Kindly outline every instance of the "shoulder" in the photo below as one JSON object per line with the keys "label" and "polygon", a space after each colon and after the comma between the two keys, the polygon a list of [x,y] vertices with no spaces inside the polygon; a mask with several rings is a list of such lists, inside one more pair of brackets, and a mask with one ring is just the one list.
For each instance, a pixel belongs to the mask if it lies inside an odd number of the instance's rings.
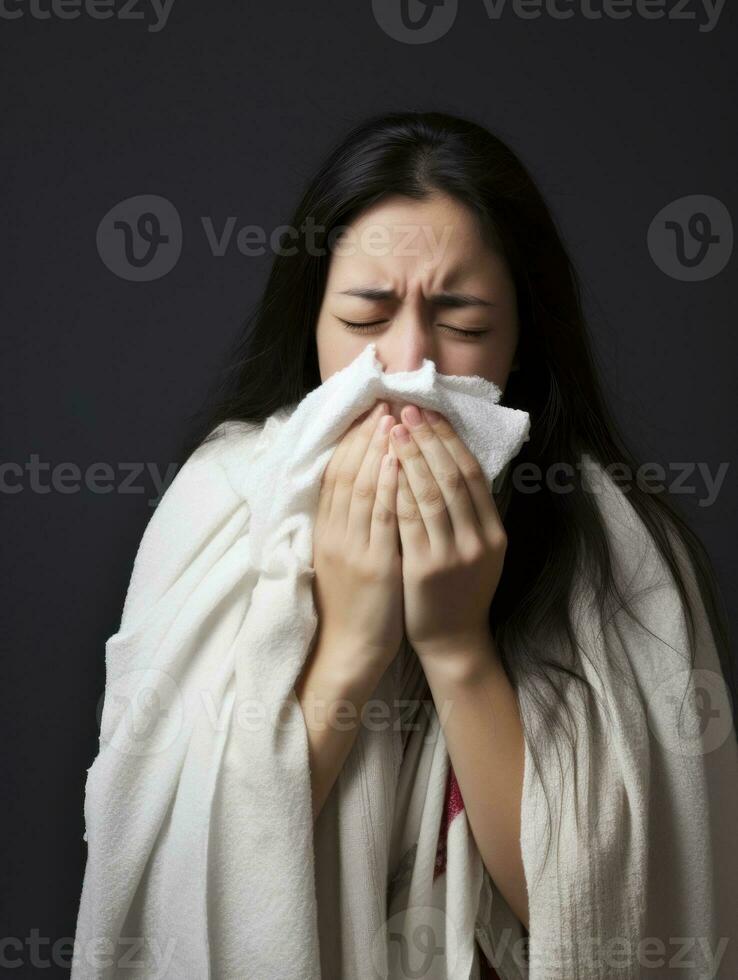
{"label": "shoulder", "polygon": [[249,468],[256,455],[268,444],[270,431],[279,421],[279,414],[263,423],[251,423],[233,420],[222,423],[214,429],[185,461],[163,495],[144,530],[136,553],[121,620],[121,630],[133,628],[175,587],[185,588],[185,576],[196,574],[199,563],[212,561],[248,531],[250,515],[249,499]]}
{"label": "shoulder", "polygon": [[247,485],[246,477],[249,460],[264,447],[274,423],[274,416],[261,423],[232,420],[221,423],[212,430],[183,464],[169,488],[168,493],[179,484],[180,490],[185,484],[188,488],[202,483],[225,481],[237,495],[244,495]]}
{"label": "shoulder", "polygon": [[188,532],[204,529],[216,515],[241,504],[247,505],[247,482],[246,477],[248,466],[263,436],[265,426],[237,421],[227,421],[213,429],[181,466],[159,502],[147,526],[144,538],[173,532],[172,523],[186,525]]}
{"label": "shoulder", "polygon": [[[191,454],[180,468],[157,507],[157,512],[161,509],[171,510],[176,506],[196,505],[199,494],[205,492],[226,498],[235,497],[248,504],[251,464],[271,445],[276,434],[291,412],[288,406],[279,409],[262,422],[252,422],[240,420],[228,420],[217,425]],[[206,501],[210,504],[216,502],[209,495]]]}
{"label": "shoulder", "polygon": [[[593,496],[604,525],[616,582],[626,596],[669,586],[674,580],[651,532],[630,499],[628,489],[620,488],[606,468],[584,452],[581,462],[582,484],[586,492]],[[686,553],[676,529],[668,522],[665,527],[666,534],[680,556],[682,562],[686,562]]]}
{"label": "shoulder", "polygon": [[[587,598],[585,614],[596,636],[607,641],[610,655],[617,646],[625,651],[630,662],[652,668],[651,684],[664,679],[668,669],[684,671],[692,650],[686,605],[671,568],[649,529],[630,500],[627,491],[620,488],[601,464],[590,461],[582,470],[588,486],[594,494],[606,529],[614,577],[622,596],[622,603],[614,598],[603,622],[592,600],[592,591],[586,583],[582,588]],[[719,671],[719,659],[711,624],[708,617],[690,552],[678,527],[666,516],[661,519],[665,537],[668,541],[694,618],[695,632],[695,665]]]}

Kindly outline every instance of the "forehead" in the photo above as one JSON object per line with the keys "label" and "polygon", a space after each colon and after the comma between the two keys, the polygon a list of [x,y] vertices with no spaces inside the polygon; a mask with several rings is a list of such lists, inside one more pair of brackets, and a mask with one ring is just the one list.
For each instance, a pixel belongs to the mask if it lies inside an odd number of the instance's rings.
{"label": "forehead", "polygon": [[399,196],[389,197],[371,206],[341,230],[334,243],[329,276],[332,285],[352,280],[359,276],[385,282],[420,276],[438,286],[449,286],[453,281],[497,277],[504,274],[504,261],[500,253],[490,248],[483,238],[477,217],[472,210],[453,198],[439,194],[421,201]]}

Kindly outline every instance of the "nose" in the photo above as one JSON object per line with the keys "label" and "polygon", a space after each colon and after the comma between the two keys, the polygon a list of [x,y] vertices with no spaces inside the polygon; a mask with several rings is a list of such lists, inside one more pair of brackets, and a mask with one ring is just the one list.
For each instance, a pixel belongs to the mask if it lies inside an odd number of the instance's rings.
{"label": "nose", "polygon": [[[377,343],[377,355],[384,368],[386,374],[414,371],[422,367],[425,358],[436,360],[432,333],[426,324],[422,310],[405,309],[398,313],[390,328]],[[389,400],[390,413],[399,421],[401,408],[409,403],[403,399]]]}

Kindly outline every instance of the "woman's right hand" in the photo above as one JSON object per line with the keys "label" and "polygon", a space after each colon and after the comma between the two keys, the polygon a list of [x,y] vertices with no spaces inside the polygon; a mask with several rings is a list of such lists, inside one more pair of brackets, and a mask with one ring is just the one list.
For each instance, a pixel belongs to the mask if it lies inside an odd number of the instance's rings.
{"label": "woman's right hand", "polygon": [[321,642],[334,651],[344,651],[348,658],[361,658],[363,663],[349,666],[374,670],[388,667],[399,650],[404,633],[403,596],[399,530],[396,511],[397,476],[398,462],[380,464],[388,451],[389,431],[397,421],[388,413],[388,405],[383,402],[352,424],[338,444],[323,476],[313,536],[314,595],[318,616],[318,630]]}

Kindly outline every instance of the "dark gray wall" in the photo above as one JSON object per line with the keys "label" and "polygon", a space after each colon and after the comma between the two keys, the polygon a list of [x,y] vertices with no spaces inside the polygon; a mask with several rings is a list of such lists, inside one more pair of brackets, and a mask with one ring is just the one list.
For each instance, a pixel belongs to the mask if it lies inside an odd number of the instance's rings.
{"label": "dark gray wall", "polygon": [[[16,479],[20,492],[3,492],[4,701],[8,880],[2,934],[25,942],[40,930],[40,963],[50,958],[52,941],[73,936],[84,858],[82,807],[85,773],[97,751],[96,709],[104,686],[104,640],[116,631],[135,551],[158,492],[151,476],[136,478],[137,493],[124,491],[124,463],[150,463],[163,475],[220,359],[265,280],[269,259],[240,255],[234,238],[223,256],[213,255],[201,219],[209,218],[219,232],[228,217],[269,230],[288,219],[299,191],[329,145],[366,114],[395,108],[440,109],[479,119],[512,144],[542,186],[586,285],[587,305],[613,407],[642,458],[665,464],[703,463],[714,475],[735,446],[735,256],[730,257],[729,216],[736,213],[735,7],[710,25],[703,6],[691,0],[679,18],[645,19],[634,6],[627,20],[607,15],[627,8],[592,0],[595,20],[580,0],[571,19],[523,19],[509,4],[496,21],[477,0],[435,11],[436,41],[403,29],[398,2],[244,3],[175,1],[161,30],[150,3],[133,7],[144,19],[124,19],[122,0],[114,0],[114,18],[39,18],[23,0],[7,0],[0,30],[6,124],[3,128],[3,459],[25,467],[36,455],[46,487],[53,469],[58,488],[42,493],[29,472]],[[157,194],[171,201],[183,225],[181,255],[168,274],[144,283],[122,278],[103,263],[96,230],[106,213],[123,199]],[[699,473],[687,477],[684,503],[714,560],[734,625],[736,620],[736,490],[732,467],[711,507],[698,505],[708,492]],[[694,273],[672,262],[669,239],[647,240],[653,218],[667,205],[681,222],[704,210],[720,238]],[[95,462],[113,467],[108,494],[87,488],[61,463],[75,464],[83,478]],[[27,947],[6,952],[23,963],[15,975],[63,973],[34,965]],[[665,0],[661,13],[674,14],[677,0]],[[711,200],[674,204],[694,194]]]}

